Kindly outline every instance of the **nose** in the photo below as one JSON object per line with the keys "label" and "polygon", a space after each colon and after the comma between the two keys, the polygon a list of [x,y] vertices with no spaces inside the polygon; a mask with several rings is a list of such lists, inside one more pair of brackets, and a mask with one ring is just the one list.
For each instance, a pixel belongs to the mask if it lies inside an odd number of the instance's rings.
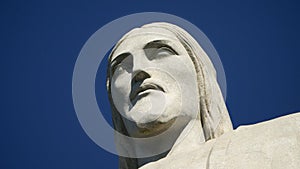
{"label": "nose", "polygon": [[138,52],[133,55],[133,60],[132,75],[132,79],[131,84],[132,86],[139,85],[146,79],[151,77],[149,73],[147,73],[147,66],[148,68],[150,64],[148,59],[144,52],[145,51],[140,51],[142,52]]}
{"label": "nose", "polygon": [[[148,66],[149,68],[150,62],[148,58],[145,54],[143,50],[141,51],[139,51],[133,54],[133,58],[132,73],[132,77],[139,79],[143,78],[143,77],[145,73],[142,72],[146,72],[145,70]],[[141,72],[143,73],[140,73]]]}
{"label": "nose", "polygon": [[132,80],[132,84],[135,84],[139,82],[143,82],[145,79],[150,78],[150,76],[147,72],[143,71],[139,71],[133,78]]}
{"label": "nose", "polygon": [[139,88],[145,79],[150,78],[150,76],[147,72],[143,71],[139,71],[133,78],[131,82],[131,87],[130,98],[132,101],[135,97],[135,96],[137,93],[138,88]]}

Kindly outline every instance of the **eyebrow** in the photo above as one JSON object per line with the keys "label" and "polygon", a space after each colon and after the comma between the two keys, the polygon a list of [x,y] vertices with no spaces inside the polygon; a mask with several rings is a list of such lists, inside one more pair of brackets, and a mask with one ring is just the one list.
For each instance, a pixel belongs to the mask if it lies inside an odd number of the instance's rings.
{"label": "eyebrow", "polygon": [[161,48],[164,47],[168,48],[174,52],[174,54],[178,55],[178,54],[169,44],[168,46],[168,41],[164,40],[154,40],[156,41],[152,41],[146,44],[143,49],[157,48]]}

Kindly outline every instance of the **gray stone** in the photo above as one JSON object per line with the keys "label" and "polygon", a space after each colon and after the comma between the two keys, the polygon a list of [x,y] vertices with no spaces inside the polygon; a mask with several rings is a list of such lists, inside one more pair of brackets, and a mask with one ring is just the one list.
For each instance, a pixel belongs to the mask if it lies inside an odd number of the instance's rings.
{"label": "gray stone", "polygon": [[[241,168],[300,168],[300,113],[265,122],[247,126],[242,126],[237,129],[233,130],[229,115],[218,84],[216,78],[216,72],[214,67],[206,53],[191,35],[179,27],[168,23],[152,23],[132,30],[122,37],[110,54],[107,81],[107,88],[112,109],[114,127],[119,132],[127,136],[144,139],[143,144],[137,144],[116,138],[115,143],[118,150],[127,151],[136,155],[141,155],[142,158],[119,157],[120,169],[133,169],[137,168],[146,169],[195,169],[210,168],[214,169]],[[142,154],[153,152],[152,156],[143,158]],[[151,142],[146,141],[153,137],[159,138]],[[166,145],[170,147],[165,152]]]}

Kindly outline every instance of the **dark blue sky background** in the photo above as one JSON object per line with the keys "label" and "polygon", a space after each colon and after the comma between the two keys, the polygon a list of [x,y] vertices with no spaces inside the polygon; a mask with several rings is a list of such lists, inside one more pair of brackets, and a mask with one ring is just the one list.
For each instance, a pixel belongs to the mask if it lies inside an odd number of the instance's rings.
{"label": "dark blue sky background", "polygon": [[[200,28],[211,41],[218,52],[223,64],[227,78],[227,103],[234,126],[256,123],[294,112],[300,111],[300,73],[299,69],[300,57],[300,5],[296,0],[268,1],[257,0],[241,1],[193,1],[189,0],[179,1],[159,0],[143,1],[139,0],[105,1],[29,1],[23,1],[5,0],[0,2],[0,11],[1,87],[0,131],[1,129],[0,150],[1,154],[0,163],[0,169],[82,169],[117,168],[117,157],[103,150],[90,140],[81,127],[76,117],[72,101],[72,72],[77,57],[83,45],[90,36],[101,27],[107,23],[122,16],[139,12],[164,12],[179,16],[191,22]],[[100,92],[98,97],[106,99],[104,94]]]}

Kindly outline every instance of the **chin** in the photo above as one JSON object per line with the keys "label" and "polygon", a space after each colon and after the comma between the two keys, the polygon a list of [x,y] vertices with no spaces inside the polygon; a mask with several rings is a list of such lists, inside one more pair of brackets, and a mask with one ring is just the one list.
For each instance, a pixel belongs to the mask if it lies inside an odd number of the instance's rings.
{"label": "chin", "polygon": [[147,123],[140,123],[136,124],[138,130],[137,131],[133,136],[136,137],[150,137],[158,135],[164,132],[170,128],[175,121],[177,119],[175,118],[172,119],[166,122],[162,122],[158,120]]}

